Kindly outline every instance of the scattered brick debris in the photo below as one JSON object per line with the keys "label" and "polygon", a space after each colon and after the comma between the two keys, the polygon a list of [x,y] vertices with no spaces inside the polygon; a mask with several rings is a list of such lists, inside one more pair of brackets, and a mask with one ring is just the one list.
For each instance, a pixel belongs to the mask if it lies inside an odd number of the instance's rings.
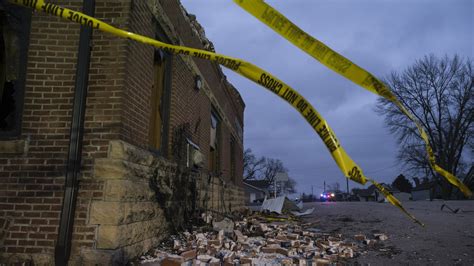
{"label": "scattered brick debris", "polygon": [[315,230],[318,222],[305,224],[293,218],[283,215],[272,217],[255,214],[236,220],[226,218],[216,221],[211,215],[203,214],[202,219],[209,224],[194,228],[189,232],[183,232],[178,235],[173,235],[159,246],[139,258],[140,259],[131,265],[146,265],[150,266],[159,265],[323,265],[345,263],[349,259],[366,254],[368,250],[372,250],[374,246],[381,247],[381,242],[388,239],[387,235],[380,233],[374,234],[372,239],[362,235],[349,236],[345,238],[340,234],[322,232],[321,230]]}

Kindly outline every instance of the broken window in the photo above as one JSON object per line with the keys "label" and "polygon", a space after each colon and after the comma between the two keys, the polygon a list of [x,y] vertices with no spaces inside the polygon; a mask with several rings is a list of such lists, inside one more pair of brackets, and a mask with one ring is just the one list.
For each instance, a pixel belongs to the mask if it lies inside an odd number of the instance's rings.
{"label": "broken window", "polygon": [[213,173],[218,173],[220,169],[219,161],[220,141],[219,137],[220,129],[220,123],[218,115],[213,111],[211,113],[210,139],[210,143],[209,162],[209,171]]}
{"label": "broken window", "polygon": [[9,5],[8,6],[0,5],[0,137],[5,138],[17,137],[20,135],[21,123],[21,112],[23,105],[23,99],[25,82],[27,59],[27,52],[29,40],[29,34],[31,14],[27,9]]}

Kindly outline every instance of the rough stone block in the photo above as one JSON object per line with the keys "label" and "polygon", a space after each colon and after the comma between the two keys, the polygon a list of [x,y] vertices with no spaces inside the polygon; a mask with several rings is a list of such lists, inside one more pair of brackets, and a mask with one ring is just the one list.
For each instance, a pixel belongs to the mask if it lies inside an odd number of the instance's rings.
{"label": "rough stone block", "polygon": [[151,165],[155,157],[153,154],[145,150],[139,148],[126,142],[119,140],[114,140],[109,143],[108,157],[112,159],[124,160],[138,164],[147,165],[147,166]]}
{"label": "rough stone block", "polygon": [[104,196],[106,201],[153,201],[155,198],[155,192],[149,188],[149,182],[145,181],[118,180],[107,180],[105,183],[105,191]]}
{"label": "rough stone block", "polygon": [[167,233],[167,224],[165,218],[161,216],[155,219],[147,221],[134,223],[123,225],[101,225],[98,227],[97,248],[102,249],[113,249],[134,244],[147,239]]}
{"label": "rough stone block", "polygon": [[164,232],[150,238],[144,240],[122,248],[124,255],[128,258],[133,258],[143,254],[143,252],[147,251],[159,245],[164,238],[169,236],[168,232]]}
{"label": "rough stone block", "polygon": [[148,180],[151,174],[150,167],[145,166],[138,164],[132,163],[127,161],[114,159],[105,159],[101,158],[99,159],[95,159],[94,168],[94,177],[98,179],[118,179],[141,180]]}
{"label": "rough stone block", "polygon": [[81,259],[78,263],[78,265],[120,265],[126,263],[126,259],[121,249],[115,250],[100,250],[87,248],[81,249]]}
{"label": "rough stone block", "polygon": [[159,216],[163,216],[163,212],[157,202],[140,202],[136,203],[132,202],[114,202],[94,201],[91,206],[90,219],[89,224],[116,225],[120,225],[149,220]]}

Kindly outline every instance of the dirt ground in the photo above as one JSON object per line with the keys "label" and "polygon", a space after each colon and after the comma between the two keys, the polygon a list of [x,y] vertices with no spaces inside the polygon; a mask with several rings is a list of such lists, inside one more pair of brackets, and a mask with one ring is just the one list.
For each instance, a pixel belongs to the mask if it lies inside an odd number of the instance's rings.
{"label": "dirt ground", "polygon": [[[315,225],[323,232],[329,232],[340,233],[347,237],[351,237],[357,234],[364,234],[371,237],[374,233],[386,233],[389,239],[378,243],[365,254],[351,260],[350,263],[368,265],[474,265],[474,201],[417,201],[415,202],[404,202],[403,205],[414,215],[425,224],[424,228],[414,223],[397,208],[387,203],[365,202],[342,202],[306,203],[304,208],[315,207],[314,214],[304,219],[309,222],[320,221]],[[441,210],[442,204],[446,204],[453,209],[460,208],[456,214],[445,208]]]}

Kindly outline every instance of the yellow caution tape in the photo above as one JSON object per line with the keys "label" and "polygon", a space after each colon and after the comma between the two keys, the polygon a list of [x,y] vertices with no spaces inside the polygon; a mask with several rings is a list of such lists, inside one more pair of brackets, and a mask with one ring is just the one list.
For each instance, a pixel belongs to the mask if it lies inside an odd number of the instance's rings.
{"label": "yellow caution tape", "polygon": [[346,177],[361,184],[365,184],[368,180],[364,175],[361,168],[352,160],[341,146],[334,133],[325,120],[309,102],[295,90],[271,74],[252,64],[246,61],[211,52],[193,48],[173,45],[161,42],[148,37],[125,31],[114,27],[102,21],[79,12],[40,0],[9,0],[9,2],[19,5],[32,8],[67,20],[91,27],[95,29],[110,33],[114,35],[147,44],[163,50],[169,53],[187,55],[204,59],[216,62],[257,83],[280,97],[296,109],[305,119],[320,137],[330,152],[337,165]]}
{"label": "yellow caution tape", "polygon": [[394,103],[409,119],[415,123],[421,137],[425,143],[430,165],[435,171],[444,177],[453,185],[460,189],[466,197],[472,197],[472,191],[456,177],[436,164],[436,160],[430,145],[428,136],[419,122],[403,105],[386,85],[370,73],[330,48],[320,41],[314,38],[305,32],[272,7],[267,4],[262,0],[234,0],[234,2],[299,48],[329,68],[362,87]]}

